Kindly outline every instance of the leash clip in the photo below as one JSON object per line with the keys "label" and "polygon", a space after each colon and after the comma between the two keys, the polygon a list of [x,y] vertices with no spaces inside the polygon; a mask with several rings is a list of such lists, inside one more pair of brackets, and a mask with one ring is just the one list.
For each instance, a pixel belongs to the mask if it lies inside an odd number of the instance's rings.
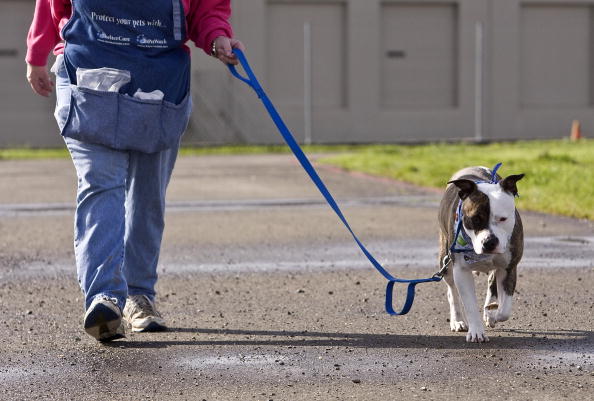
{"label": "leash clip", "polygon": [[441,280],[446,273],[447,273],[449,266],[452,262],[452,258],[449,252],[443,257],[442,262],[442,264],[440,270],[435,273],[432,277]]}

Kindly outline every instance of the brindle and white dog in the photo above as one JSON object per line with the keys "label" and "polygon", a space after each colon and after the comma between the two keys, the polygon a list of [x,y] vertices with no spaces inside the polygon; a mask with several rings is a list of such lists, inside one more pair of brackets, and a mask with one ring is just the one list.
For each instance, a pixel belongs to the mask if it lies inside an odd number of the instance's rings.
{"label": "brindle and white dog", "polygon": [[[517,266],[523,254],[523,231],[521,219],[515,207],[514,198],[518,193],[516,184],[524,175],[511,175],[502,179],[486,167],[471,167],[458,171],[449,182],[440,205],[439,217],[440,229],[440,244],[439,261],[449,255],[451,262],[444,277],[448,287],[448,299],[450,306],[450,330],[458,332],[467,331],[466,342],[484,342],[489,341],[482,322],[475,292],[473,272],[488,273],[488,289],[483,312],[483,319],[487,326],[494,327],[496,323],[509,319],[512,309],[512,297],[516,287]],[[462,223],[457,234],[460,218]]]}

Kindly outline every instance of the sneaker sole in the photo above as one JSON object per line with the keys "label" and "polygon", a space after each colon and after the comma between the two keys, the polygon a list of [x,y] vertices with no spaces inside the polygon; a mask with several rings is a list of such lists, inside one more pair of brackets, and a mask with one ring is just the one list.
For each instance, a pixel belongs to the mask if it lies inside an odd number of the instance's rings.
{"label": "sneaker sole", "polygon": [[118,332],[121,321],[121,316],[105,305],[97,304],[91,312],[85,317],[84,328],[89,335],[102,342],[106,342],[125,337],[124,335]]}

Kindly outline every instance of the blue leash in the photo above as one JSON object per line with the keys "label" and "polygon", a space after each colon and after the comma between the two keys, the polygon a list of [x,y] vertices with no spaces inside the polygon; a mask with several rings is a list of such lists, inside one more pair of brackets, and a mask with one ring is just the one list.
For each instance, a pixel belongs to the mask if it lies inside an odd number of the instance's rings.
{"label": "blue leash", "polygon": [[[351,228],[338,205],[295,139],[261,86],[251,68],[243,52],[238,49],[233,49],[234,52],[247,75],[247,78],[238,73],[234,65],[228,65],[231,74],[251,87],[256,93],[266,108],[270,116],[282,135],[285,141],[311,179],[334,211],[348,230],[361,250],[371,263],[388,281],[386,289],[386,298],[385,307],[388,314],[393,315],[404,315],[408,313],[412,306],[415,295],[415,286],[420,283],[442,281],[442,276],[445,272],[444,268],[429,278],[409,280],[395,278],[377,261],[360,241]],[[393,307],[393,291],[395,283],[408,283],[407,294],[404,305],[400,311],[396,312]]]}

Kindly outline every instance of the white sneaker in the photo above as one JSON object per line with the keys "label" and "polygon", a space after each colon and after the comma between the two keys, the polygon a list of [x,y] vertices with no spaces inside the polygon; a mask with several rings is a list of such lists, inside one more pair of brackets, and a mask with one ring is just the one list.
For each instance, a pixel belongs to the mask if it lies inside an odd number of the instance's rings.
{"label": "white sneaker", "polygon": [[104,296],[95,297],[85,314],[84,321],[84,329],[89,335],[102,342],[106,342],[125,337],[125,332],[122,320],[122,314],[117,304],[117,299]]}
{"label": "white sneaker", "polygon": [[167,329],[167,327],[164,320],[156,309],[154,302],[153,303],[147,295],[132,295],[127,298],[125,307],[123,313],[125,319],[133,332],[152,332],[163,331]]}

